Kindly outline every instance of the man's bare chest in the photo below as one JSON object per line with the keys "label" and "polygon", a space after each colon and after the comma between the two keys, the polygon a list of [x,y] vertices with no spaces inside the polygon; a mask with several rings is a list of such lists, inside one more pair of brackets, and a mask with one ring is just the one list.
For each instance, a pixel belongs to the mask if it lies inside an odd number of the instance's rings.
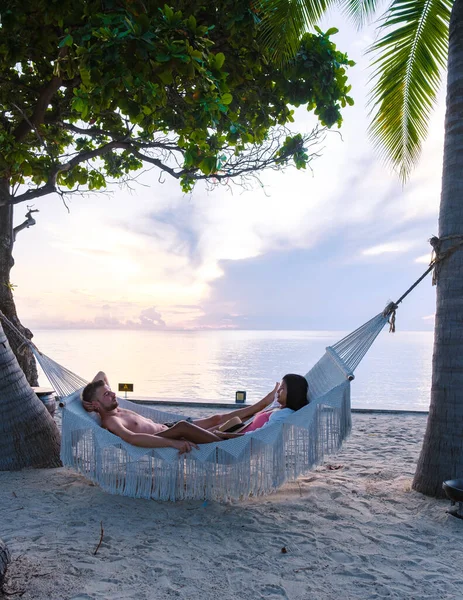
{"label": "man's bare chest", "polygon": [[118,415],[118,418],[120,421],[126,428],[135,433],[154,433],[155,425],[152,421],[134,413],[129,412],[125,413],[125,412]]}

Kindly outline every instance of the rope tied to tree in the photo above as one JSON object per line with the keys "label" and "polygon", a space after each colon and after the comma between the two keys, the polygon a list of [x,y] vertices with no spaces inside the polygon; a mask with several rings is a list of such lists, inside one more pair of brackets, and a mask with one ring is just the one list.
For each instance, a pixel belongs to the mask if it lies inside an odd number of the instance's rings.
{"label": "rope tied to tree", "polygon": [[[450,235],[439,238],[435,235],[428,240],[432,247],[432,251],[431,258],[428,269],[420,276],[396,302],[390,302],[386,307],[382,313],[384,317],[388,317],[388,322],[390,326],[389,332],[395,333],[396,311],[398,306],[413,289],[433,270],[432,285],[436,285],[438,278],[438,271],[441,262],[447,258],[457,250],[463,246],[463,235]],[[441,253],[441,247],[443,240],[458,239],[460,241]]]}
{"label": "rope tied to tree", "polygon": [[41,353],[37,346],[20,331],[4,314],[0,309],[0,318],[10,329],[22,342],[20,346],[18,347],[17,351],[20,353],[23,346],[28,346],[35,351],[40,354]]}
{"label": "rope tied to tree", "polygon": [[[431,237],[429,242],[433,248],[430,263],[434,268],[432,279],[432,285],[434,286],[437,284],[441,262],[455,252],[455,251],[463,246],[463,235],[459,234],[454,235],[444,236],[440,238],[436,236]],[[443,252],[441,250],[442,243],[447,240],[452,240],[457,239],[460,241]]]}

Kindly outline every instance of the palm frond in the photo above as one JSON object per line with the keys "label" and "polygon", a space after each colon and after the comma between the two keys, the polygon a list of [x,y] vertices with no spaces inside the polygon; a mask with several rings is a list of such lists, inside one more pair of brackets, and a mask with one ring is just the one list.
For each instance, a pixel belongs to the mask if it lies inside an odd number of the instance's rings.
{"label": "palm frond", "polygon": [[298,50],[301,36],[312,26],[316,24],[327,9],[329,5],[334,4],[337,0],[258,0],[252,4],[255,16],[260,19],[260,38],[262,42],[268,49],[271,57],[277,64],[282,65],[286,63],[294,57]]}
{"label": "palm frond", "polygon": [[373,115],[369,130],[372,141],[386,162],[398,169],[402,181],[406,181],[421,152],[422,144],[427,135],[429,118],[439,89],[442,74],[446,67],[448,48],[448,33],[452,0],[395,0],[380,21],[380,30],[387,30],[386,34],[368,49],[380,54],[373,63],[375,69],[371,79],[375,84],[369,100]]}
{"label": "palm frond", "polygon": [[378,8],[379,0],[340,0],[340,4],[342,8],[342,12],[360,29],[368,23]]}

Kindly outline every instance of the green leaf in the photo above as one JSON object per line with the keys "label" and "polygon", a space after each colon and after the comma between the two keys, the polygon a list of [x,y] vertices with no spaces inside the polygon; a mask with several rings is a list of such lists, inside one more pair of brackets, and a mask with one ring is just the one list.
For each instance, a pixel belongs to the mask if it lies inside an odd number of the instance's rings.
{"label": "green leaf", "polygon": [[217,70],[220,70],[222,67],[225,61],[225,55],[222,53],[220,52],[215,55],[214,65]]}
{"label": "green leaf", "polygon": [[80,72],[80,76],[83,84],[86,86],[90,86],[91,82],[90,71],[89,71],[84,67],[82,67],[79,72]]}
{"label": "green leaf", "polygon": [[27,177],[32,175],[33,171],[32,166],[27,162],[23,162],[21,166],[21,170],[23,175]]}
{"label": "green leaf", "polygon": [[73,36],[69,34],[68,34],[59,42],[58,46],[61,48],[67,46],[72,46],[73,42]]}
{"label": "green leaf", "polygon": [[188,17],[188,24],[189,28],[193,31],[197,31],[196,30],[197,23],[195,18],[193,15],[190,15],[189,19]]}
{"label": "green leaf", "polygon": [[158,76],[165,85],[169,85],[173,83],[173,76],[172,71],[168,70],[158,73]]}
{"label": "green leaf", "polygon": [[174,13],[172,9],[167,5],[165,3],[164,8],[164,12],[166,17],[169,22],[173,19],[174,15]]}
{"label": "green leaf", "polygon": [[200,162],[199,165],[200,170],[206,175],[210,175],[211,173],[216,172],[216,159],[213,157],[207,157]]}
{"label": "green leaf", "polygon": [[226,93],[221,96],[221,100],[222,104],[227,105],[231,104],[232,100],[233,102],[233,97],[230,93]]}
{"label": "green leaf", "polygon": [[73,110],[79,113],[83,111],[85,107],[85,103],[83,99],[79,97],[75,97],[72,102],[72,106]]}

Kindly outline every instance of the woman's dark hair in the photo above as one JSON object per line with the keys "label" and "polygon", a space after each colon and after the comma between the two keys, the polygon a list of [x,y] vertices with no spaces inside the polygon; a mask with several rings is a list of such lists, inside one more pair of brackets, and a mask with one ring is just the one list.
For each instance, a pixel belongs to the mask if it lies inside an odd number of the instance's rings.
{"label": "woman's dark hair", "polygon": [[308,404],[307,394],[308,392],[308,383],[305,377],[295,374],[288,374],[283,377],[287,387],[287,394],[286,407],[296,411]]}

